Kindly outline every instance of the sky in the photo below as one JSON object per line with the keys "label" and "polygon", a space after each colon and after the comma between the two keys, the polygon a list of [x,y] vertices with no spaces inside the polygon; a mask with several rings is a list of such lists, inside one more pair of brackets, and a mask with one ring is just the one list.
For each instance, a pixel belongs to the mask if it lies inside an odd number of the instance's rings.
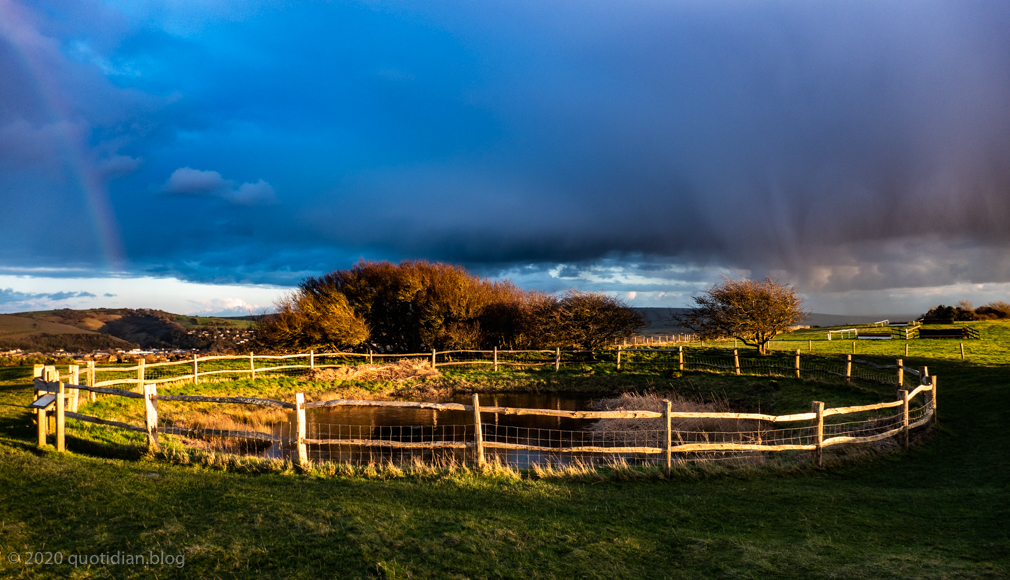
{"label": "sky", "polygon": [[529,289],[606,291],[638,306],[687,306],[693,295],[725,278],[772,278],[795,287],[813,311],[843,314],[920,313],[940,302],[1010,300],[1010,24],[1010,3],[1003,1],[698,1],[557,2],[546,0],[299,2],[140,0],[0,2],[0,313],[66,307],[149,307],[189,314],[264,313],[301,280],[365,260],[427,259],[458,263],[488,278],[509,278]]}

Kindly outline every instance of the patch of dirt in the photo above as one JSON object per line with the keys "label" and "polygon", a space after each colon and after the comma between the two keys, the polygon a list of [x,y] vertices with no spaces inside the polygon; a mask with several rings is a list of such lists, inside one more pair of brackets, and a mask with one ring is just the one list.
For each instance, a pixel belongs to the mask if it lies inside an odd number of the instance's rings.
{"label": "patch of dirt", "polygon": [[442,376],[440,372],[432,368],[430,361],[423,359],[403,359],[393,364],[367,364],[318,369],[313,369],[306,374],[304,380],[326,382],[352,380],[385,381],[399,381],[424,378],[438,378]]}

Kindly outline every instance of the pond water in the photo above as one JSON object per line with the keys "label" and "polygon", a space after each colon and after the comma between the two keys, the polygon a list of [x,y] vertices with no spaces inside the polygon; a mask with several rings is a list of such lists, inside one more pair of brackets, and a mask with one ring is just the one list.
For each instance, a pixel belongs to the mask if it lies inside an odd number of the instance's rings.
{"label": "pond water", "polygon": [[[417,459],[426,463],[455,461],[461,463],[472,460],[473,448],[446,448],[442,449],[398,448],[355,445],[350,441],[376,440],[423,444],[435,441],[465,443],[474,440],[473,412],[469,411],[439,411],[428,409],[344,406],[307,410],[307,439],[346,440],[347,444],[307,445],[311,460],[357,463],[404,463]],[[494,414],[484,412],[482,416],[483,441],[561,448],[576,445],[604,445],[603,434],[589,430],[596,420]],[[573,410],[591,409],[597,397],[580,394],[519,393],[480,396],[481,406]],[[575,460],[590,461],[586,455],[535,450],[485,449],[486,458],[525,468],[535,463],[563,464]],[[263,450],[264,457],[292,457],[293,445],[276,443]],[[427,402],[472,404],[472,395],[432,399],[414,399]],[[274,434],[289,437],[293,427],[290,423],[274,426]]]}

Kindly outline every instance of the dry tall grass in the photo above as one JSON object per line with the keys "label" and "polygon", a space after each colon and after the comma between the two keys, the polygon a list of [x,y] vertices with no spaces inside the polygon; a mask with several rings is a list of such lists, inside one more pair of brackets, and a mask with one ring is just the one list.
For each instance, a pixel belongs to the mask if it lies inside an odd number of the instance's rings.
{"label": "dry tall grass", "polygon": [[363,364],[321,369],[313,369],[305,374],[305,380],[321,382],[353,380],[382,381],[399,381],[423,378],[437,378],[443,376],[440,372],[432,368],[430,360],[420,359],[401,359],[395,363],[387,364]]}
{"label": "dry tall grass", "polygon": [[[653,393],[646,394],[626,393],[614,398],[599,400],[594,406],[597,410],[618,411],[642,410],[663,413],[665,409],[665,400],[670,400],[672,412],[719,413],[735,412],[725,400],[702,402],[687,398],[675,392],[662,397]],[[671,422],[674,431],[708,432],[733,432],[748,431],[756,428],[753,422],[722,419],[706,419],[674,418]],[[666,431],[665,419],[661,417],[649,419],[601,419],[591,426],[590,430],[607,432]]]}

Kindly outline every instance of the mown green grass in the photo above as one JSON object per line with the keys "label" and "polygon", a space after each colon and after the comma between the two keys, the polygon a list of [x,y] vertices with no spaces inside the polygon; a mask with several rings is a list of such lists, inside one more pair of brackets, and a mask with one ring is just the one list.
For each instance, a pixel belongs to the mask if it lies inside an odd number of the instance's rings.
{"label": "mown green grass", "polygon": [[[1010,360],[1010,322],[986,321],[982,322],[967,322],[950,325],[931,325],[923,328],[932,329],[969,327],[980,331],[981,340],[969,339],[927,339],[857,340],[836,338],[827,341],[827,331],[844,327],[805,329],[778,336],[772,345],[772,352],[793,352],[798,349],[807,354],[809,346],[813,354],[828,355],[838,355],[851,354],[854,341],[857,356],[881,357],[889,359],[902,358],[909,367],[930,360],[960,360],[960,345],[963,344],[966,362],[1001,365]],[[886,329],[860,326],[861,331],[886,332]],[[713,344],[731,348],[732,341],[722,342]],[[905,355],[906,341],[909,355]]]}
{"label": "mown green grass", "polygon": [[[34,432],[23,406],[31,399],[21,370],[0,368],[0,552],[46,550],[88,554],[131,550],[185,554],[185,568],[102,566],[88,569],[0,564],[0,577],[308,578],[327,577],[702,578],[1002,578],[1010,576],[1010,460],[1006,425],[1009,370],[994,360],[961,362],[946,356],[920,359],[939,377],[940,430],[909,452],[829,465],[827,469],[800,468],[789,471],[681,472],[672,480],[631,471],[604,479],[538,477],[511,473],[358,471],[351,475],[235,472],[196,465],[175,465],[145,457],[127,459],[35,450]],[[757,395],[746,383],[769,385],[769,378],[743,378],[736,400],[770,406],[773,392]],[[777,380],[791,399],[774,401],[784,410],[810,404],[802,390]],[[642,373],[625,378],[635,389],[678,379]],[[578,382],[577,377],[512,377],[499,384]],[[826,381],[807,384],[819,397],[830,398]],[[715,379],[701,373],[686,373],[685,378],[696,384]],[[866,392],[836,393],[871,399],[878,393]],[[477,375],[465,375],[460,382],[482,383]]]}

